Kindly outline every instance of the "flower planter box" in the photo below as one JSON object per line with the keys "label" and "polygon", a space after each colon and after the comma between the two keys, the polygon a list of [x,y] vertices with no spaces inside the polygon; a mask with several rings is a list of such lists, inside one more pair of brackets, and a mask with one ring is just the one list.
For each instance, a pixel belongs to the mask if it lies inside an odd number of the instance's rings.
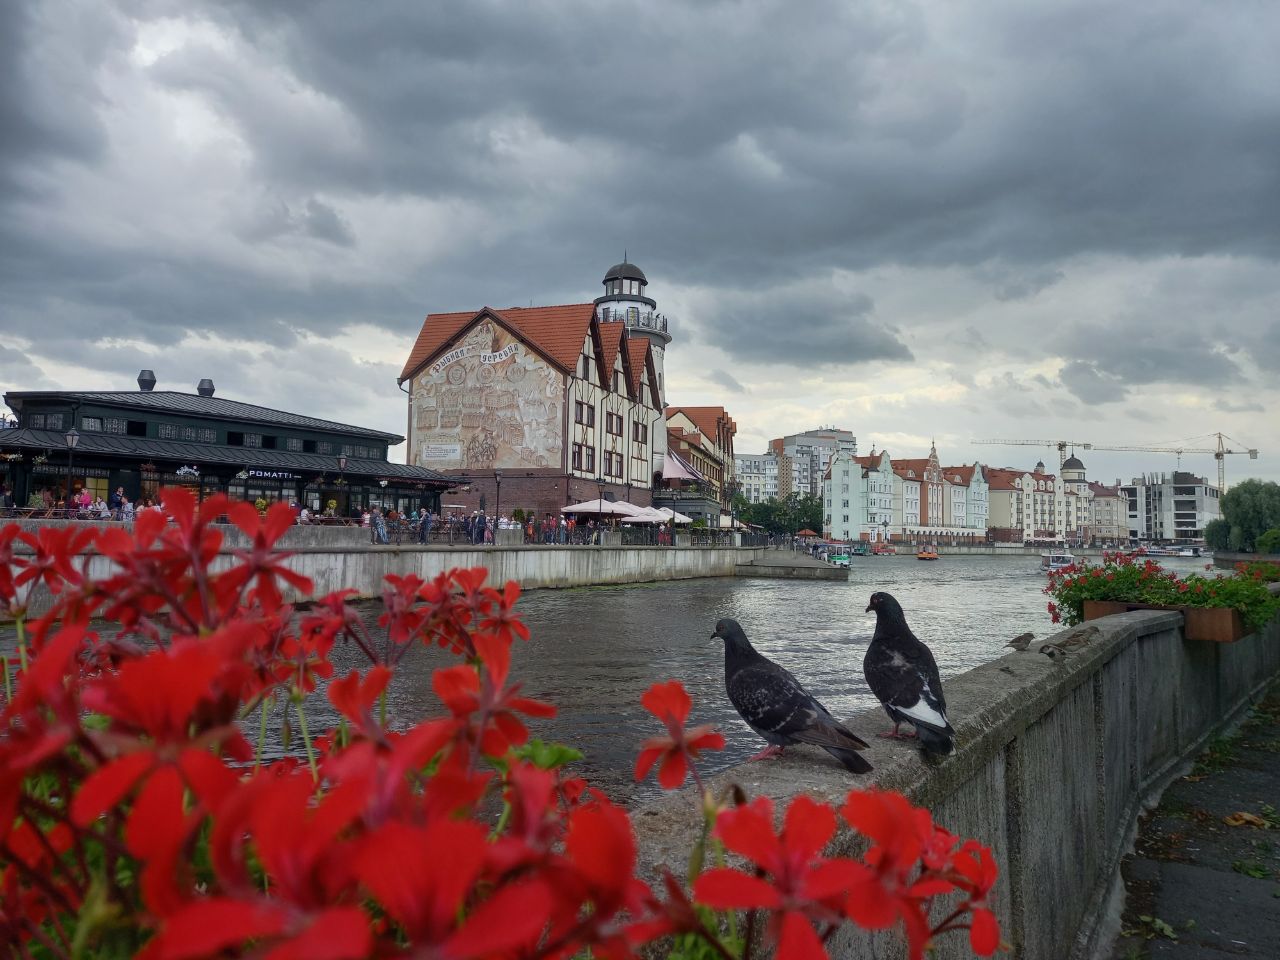
{"label": "flower planter box", "polygon": [[1181,613],[1184,618],[1184,633],[1187,639],[1217,642],[1235,642],[1248,634],[1239,611],[1232,608],[1161,605],[1105,600],[1085,600],[1083,604],[1084,619],[1088,621],[1115,614],[1138,610],[1163,610]]}

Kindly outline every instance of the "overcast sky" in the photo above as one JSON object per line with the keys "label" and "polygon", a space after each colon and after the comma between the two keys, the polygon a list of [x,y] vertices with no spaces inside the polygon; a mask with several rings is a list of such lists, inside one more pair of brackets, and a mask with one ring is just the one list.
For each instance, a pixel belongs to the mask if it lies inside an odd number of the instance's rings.
{"label": "overcast sky", "polygon": [[[1161,444],[1221,431],[1263,451],[1259,461],[1229,458],[1228,477],[1280,475],[1280,4],[1252,2],[1036,2],[1032,0],[825,2],[463,2],[10,0],[0,3],[0,388],[132,388],[139,367],[154,368],[161,388],[188,389],[209,375],[223,396],[403,432],[406,401],[394,382],[426,312],[591,300],[624,247],[650,278],[650,292],[672,319],[666,378],[672,403],[724,404],[738,421],[738,452],[760,452],[770,436],[833,423],[898,456],[924,456],[933,436],[944,459],[1027,466],[1051,450],[970,446],[971,438],[1069,439],[1111,444]],[[1095,479],[1175,468],[1172,455],[1083,454]],[[1212,458],[1185,456],[1183,467],[1212,473]]]}

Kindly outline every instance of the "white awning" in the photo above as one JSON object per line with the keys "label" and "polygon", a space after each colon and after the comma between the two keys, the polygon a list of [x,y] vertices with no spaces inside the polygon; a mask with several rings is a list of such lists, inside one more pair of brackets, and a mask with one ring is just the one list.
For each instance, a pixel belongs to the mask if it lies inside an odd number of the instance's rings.
{"label": "white awning", "polygon": [[671,508],[665,507],[656,508],[657,512],[662,514],[664,518],[671,519],[674,524],[688,524],[693,522],[691,518],[681,513],[674,511]]}
{"label": "white awning", "polygon": [[645,509],[623,501],[614,501],[595,499],[590,501],[566,506],[561,508],[561,513],[589,515],[593,514],[626,517],[635,517]]}
{"label": "white awning", "polygon": [[701,481],[705,482],[705,478],[675,453],[668,451],[664,454],[662,476],[663,480],[680,480]]}

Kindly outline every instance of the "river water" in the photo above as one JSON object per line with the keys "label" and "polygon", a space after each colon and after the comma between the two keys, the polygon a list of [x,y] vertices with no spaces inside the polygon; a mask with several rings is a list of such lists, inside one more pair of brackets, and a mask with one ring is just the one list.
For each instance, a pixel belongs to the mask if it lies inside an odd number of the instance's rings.
{"label": "river water", "polygon": [[[1042,637],[1053,631],[1042,590],[1046,582],[1037,557],[946,556],[934,563],[903,557],[854,558],[848,583],[739,578],[716,578],[624,586],[533,591],[521,598],[518,608],[533,634],[527,643],[516,642],[512,672],[526,694],[558,705],[558,717],[529,723],[535,736],[572,745],[586,754],[576,771],[624,803],[645,800],[658,792],[654,784],[633,784],[631,773],[639,742],[660,730],[638,699],[655,680],[680,679],[695,701],[689,724],[714,723],[727,735],[726,750],[709,756],[703,769],[713,773],[745,759],[764,745],[738,717],[724,692],[722,643],[708,639],[718,618],[735,617],[759,650],[789,668],[837,717],[875,704],[862,676],[862,658],[874,627],[874,616],[864,611],[872,591],[888,591],[898,599],[914,632],[933,649],[943,679],[1004,655],[1007,639],[1029,630]],[[396,726],[407,726],[441,710],[429,683],[432,668],[454,662],[448,653],[419,646],[407,654],[388,694],[388,714]],[[307,701],[310,729],[323,730],[338,722],[325,697],[316,694]],[[365,664],[355,648],[339,646],[333,655],[338,675]],[[1201,571],[1204,561],[1161,560],[1179,574]],[[375,632],[380,602],[360,603],[361,615]],[[278,735],[268,739],[268,755],[284,752]],[[256,722],[246,723],[246,734],[256,735]],[[12,646],[10,630],[0,647]]]}

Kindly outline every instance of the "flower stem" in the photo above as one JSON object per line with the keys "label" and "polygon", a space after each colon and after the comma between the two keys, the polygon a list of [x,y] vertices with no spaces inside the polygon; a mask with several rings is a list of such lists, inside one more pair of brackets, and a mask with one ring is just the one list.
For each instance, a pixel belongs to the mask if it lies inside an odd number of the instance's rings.
{"label": "flower stem", "polygon": [[17,636],[17,646],[21,670],[25,673],[28,667],[28,661],[26,640],[24,624],[25,616],[19,615],[15,620]]}
{"label": "flower stem", "polygon": [[264,749],[267,723],[267,714],[269,697],[264,696],[261,705],[259,731],[255,754],[254,770],[257,771],[261,766]]}
{"label": "flower stem", "polygon": [[317,763],[313,746],[310,739],[306,716],[301,699],[296,697],[294,702],[307,755],[309,766],[313,777],[313,781],[318,783],[319,779]]}
{"label": "flower stem", "polygon": [[3,670],[4,676],[5,702],[7,703],[13,699],[12,684],[9,668],[9,662],[8,657],[0,654],[0,670]]}

